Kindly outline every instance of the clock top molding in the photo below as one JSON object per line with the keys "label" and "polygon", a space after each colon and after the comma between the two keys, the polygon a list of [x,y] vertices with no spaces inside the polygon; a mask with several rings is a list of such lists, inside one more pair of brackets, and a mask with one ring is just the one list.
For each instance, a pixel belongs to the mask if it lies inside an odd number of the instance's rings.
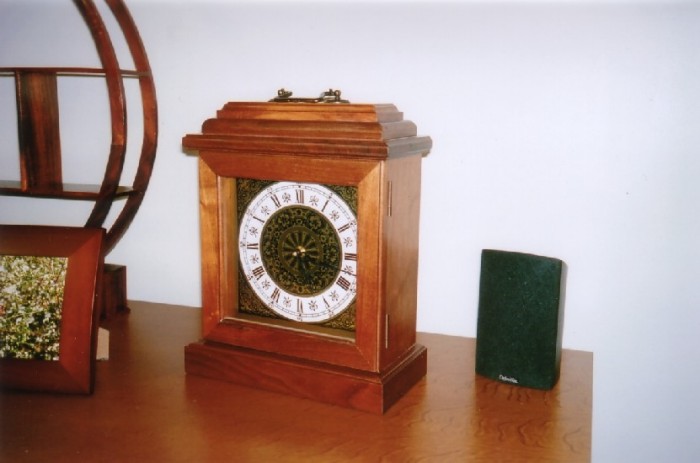
{"label": "clock top molding", "polygon": [[217,117],[204,121],[201,134],[188,134],[183,139],[183,147],[192,150],[209,150],[287,155],[328,156],[339,158],[377,160],[417,154],[424,155],[430,151],[432,144],[430,137],[418,137],[415,123],[403,119],[403,113],[391,104],[311,103],[301,102],[228,102],[217,113]]}

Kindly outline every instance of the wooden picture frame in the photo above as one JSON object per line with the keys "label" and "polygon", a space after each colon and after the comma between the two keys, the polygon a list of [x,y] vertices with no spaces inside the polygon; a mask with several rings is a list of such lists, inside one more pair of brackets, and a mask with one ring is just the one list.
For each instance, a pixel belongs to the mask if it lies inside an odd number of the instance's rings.
{"label": "wooden picture frame", "polygon": [[0,357],[0,386],[10,389],[81,394],[90,394],[94,391],[96,350],[99,313],[99,298],[103,268],[105,231],[101,228],[85,228],[21,225],[0,225],[0,255],[24,257],[61,257],[67,259],[61,313],[58,360],[43,360]]}

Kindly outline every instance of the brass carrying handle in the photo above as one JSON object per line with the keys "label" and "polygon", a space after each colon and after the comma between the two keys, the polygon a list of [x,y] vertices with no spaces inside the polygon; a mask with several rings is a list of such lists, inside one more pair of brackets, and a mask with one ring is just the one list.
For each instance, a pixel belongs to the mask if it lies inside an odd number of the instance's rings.
{"label": "brass carrying handle", "polygon": [[349,103],[349,101],[341,99],[341,91],[339,90],[330,89],[321,93],[319,97],[315,98],[308,98],[292,97],[293,93],[283,88],[282,88],[277,91],[277,96],[268,102],[314,103]]}

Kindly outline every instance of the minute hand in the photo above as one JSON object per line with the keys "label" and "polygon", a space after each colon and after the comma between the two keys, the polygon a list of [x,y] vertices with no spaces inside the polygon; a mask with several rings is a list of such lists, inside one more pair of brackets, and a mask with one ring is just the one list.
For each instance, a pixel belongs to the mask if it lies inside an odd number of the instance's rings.
{"label": "minute hand", "polygon": [[335,270],[339,270],[339,271],[352,276],[356,275],[350,271],[331,265],[323,261],[317,260],[313,260],[311,261],[314,265],[321,266]]}

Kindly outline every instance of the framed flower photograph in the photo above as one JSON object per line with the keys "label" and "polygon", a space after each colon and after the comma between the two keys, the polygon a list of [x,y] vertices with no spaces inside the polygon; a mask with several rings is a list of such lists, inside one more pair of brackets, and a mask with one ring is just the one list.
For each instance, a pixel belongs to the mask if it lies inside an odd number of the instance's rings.
{"label": "framed flower photograph", "polygon": [[0,225],[0,385],[4,388],[63,393],[91,394],[94,388],[95,357],[99,316],[99,299],[104,257],[103,253],[104,229],[18,225]]}

